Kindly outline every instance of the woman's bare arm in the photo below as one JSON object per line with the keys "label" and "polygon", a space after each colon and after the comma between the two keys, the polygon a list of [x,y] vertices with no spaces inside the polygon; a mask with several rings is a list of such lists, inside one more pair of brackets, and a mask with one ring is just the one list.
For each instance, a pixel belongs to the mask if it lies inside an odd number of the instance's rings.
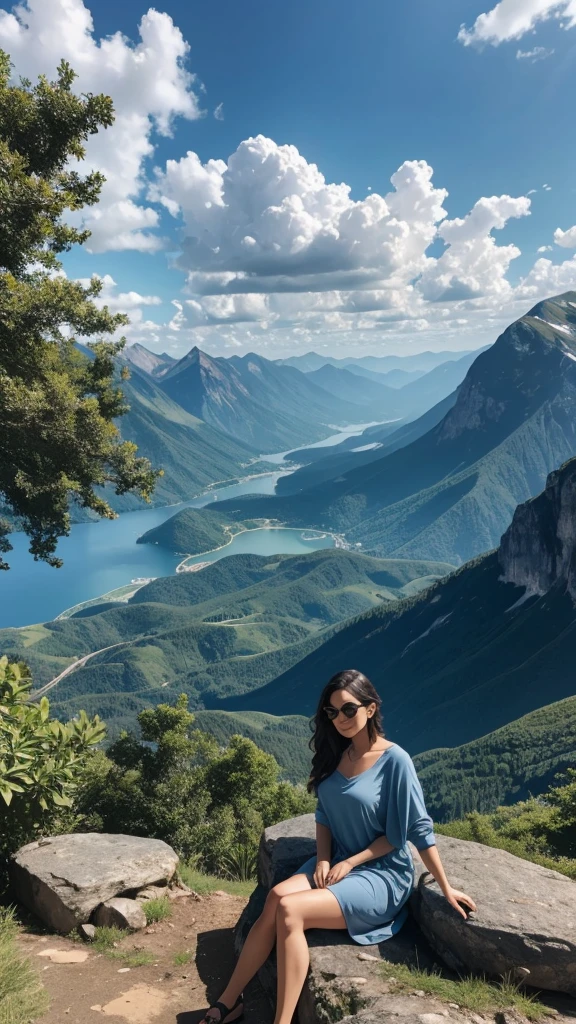
{"label": "woman's bare arm", "polygon": [[477,909],[473,900],[464,893],[452,888],[446,876],[437,847],[435,845],[427,848],[418,850],[419,855],[428,871],[432,874],[446,898],[462,917],[467,918],[467,913],[460,905],[461,902],[473,912]]}

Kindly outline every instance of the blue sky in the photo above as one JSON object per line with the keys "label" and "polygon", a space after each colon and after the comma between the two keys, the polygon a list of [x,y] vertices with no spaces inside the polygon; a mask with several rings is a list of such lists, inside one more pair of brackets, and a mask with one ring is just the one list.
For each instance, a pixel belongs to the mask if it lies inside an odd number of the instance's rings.
{"label": "blue sky", "polygon": [[[157,0],[158,23],[150,49],[157,47],[158,63],[150,62],[150,80],[172,62],[169,84],[181,93],[175,101],[135,96],[133,74],[95,68],[102,39],[120,31],[126,40],[116,48],[123,58],[140,43],[139,25],[149,6],[140,0],[29,0],[29,18],[0,20],[0,44],[12,53],[18,70],[38,73],[58,50],[80,68],[79,83],[111,92],[126,120],[151,118],[149,132],[125,136],[110,162],[104,143],[93,155],[121,181],[115,201],[132,203],[137,242],[115,227],[122,219],[120,206],[103,202],[99,251],[72,254],[64,265],[69,276],[107,275],[104,293],[113,306],[125,294],[135,321],[128,336],[153,348],[182,353],[196,341],[211,352],[228,354],[257,348],[272,356],[326,346],[336,353],[473,347],[492,339],[504,325],[545,295],[576,286],[576,230],[555,245],[554,231],[569,231],[576,223],[576,143],[573,128],[576,39],[574,1],[533,0],[538,20],[523,14],[522,0],[442,0],[406,0],[397,6],[371,0],[294,0],[290,3]],[[283,180],[269,202],[275,209],[290,196],[294,179],[305,231],[283,234],[287,221],[253,209],[272,185],[260,178],[250,194],[245,176],[284,146],[294,146],[308,164],[316,164],[326,182],[350,186],[349,200],[319,227],[309,224],[331,198],[317,182],[300,187],[309,172],[280,153]],[[390,177],[407,161],[423,161],[433,169],[430,188],[449,192],[434,199],[422,183],[419,194],[430,207],[421,226],[418,195],[409,190],[396,208],[344,243],[325,239],[342,233],[340,216],[372,194],[390,194]],[[239,157],[233,203],[224,188],[221,208],[206,222],[196,209],[217,186],[179,175],[187,150],[197,154],[199,166],[211,160],[226,162],[247,139],[261,134],[275,147]],[[121,166],[122,148],[137,150],[143,138],[151,151],[132,169]],[[194,246],[179,258],[183,238],[210,237],[209,252]],[[171,122],[171,135],[163,136],[152,128],[160,116]],[[155,198],[148,192],[154,166],[163,173]],[[469,225],[458,224],[482,199],[499,201],[479,207]],[[197,76],[195,82],[178,80],[177,64]],[[442,238],[442,203],[450,226]],[[249,237],[242,251],[235,245],[242,231]],[[502,252],[510,245],[521,251],[515,258]],[[374,207],[356,212],[374,218]],[[398,249],[398,232],[409,240]]]}

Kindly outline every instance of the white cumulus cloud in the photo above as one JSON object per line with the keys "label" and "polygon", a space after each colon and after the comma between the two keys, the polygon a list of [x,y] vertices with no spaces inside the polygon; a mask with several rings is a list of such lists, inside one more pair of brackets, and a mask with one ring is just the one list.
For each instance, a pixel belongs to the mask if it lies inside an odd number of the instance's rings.
{"label": "white cumulus cloud", "polygon": [[559,228],[558,227],[554,233],[554,240],[557,245],[566,248],[572,248],[576,247],[576,226],[574,226],[565,231]]}
{"label": "white cumulus cloud", "polygon": [[0,9],[0,46],[10,54],[17,76],[23,75],[35,81],[40,72],[54,79],[56,66],[62,58],[67,59],[78,75],[74,88],[79,92],[105,93],[112,96],[116,113],[115,125],[88,139],[84,169],[100,169],[107,178],[99,206],[85,211],[84,223],[93,233],[86,247],[93,252],[130,249],[153,252],[163,244],[155,232],[159,218],[158,211],[141,200],[145,184],[144,162],[154,154],[154,134],[169,135],[175,118],[195,119],[201,115],[194,87],[194,77],[184,68],[189,46],[169,16],[152,8],[142,18],[138,27],[139,41],[134,43],[119,32],[102,39],[96,38],[91,13],[81,0],[28,0],[10,10]]}
{"label": "white cumulus cloud", "polygon": [[537,24],[553,17],[561,17],[565,19],[565,28],[576,27],[576,0],[501,0],[489,11],[479,15],[471,28],[462,25],[457,38],[466,46],[488,44],[495,46],[507,41],[519,39],[535,28]]}
{"label": "white cumulus cloud", "polygon": [[283,291],[282,280],[286,279],[286,290],[325,290],[382,278],[407,280],[419,273],[425,265],[424,253],[436,235],[436,225],[445,215],[442,204],[448,193],[432,185],[432,168],[423,161],[407,161],[391,178],[394,190],[384,196],[372,193],[359,202],[352,201],[348,184],[328,184],[316,165],[307,162],[294,146],[276,144],[273,140],[260,136],[243,141],[227,162],[211,159],[204,165],[192,151],[180,160],[168,161],[151,194],[174,212],[177,208],[185,222],[180,266],[189,272],[191,290],[202,292]]}

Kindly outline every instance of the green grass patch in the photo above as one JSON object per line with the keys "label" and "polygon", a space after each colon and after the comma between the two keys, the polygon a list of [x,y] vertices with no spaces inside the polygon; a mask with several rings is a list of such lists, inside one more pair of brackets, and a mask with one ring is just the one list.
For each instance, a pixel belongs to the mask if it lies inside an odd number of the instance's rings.
{"label": "green grass patch", "polygon": [[196,868],[182,863],[179,870],[183,882],[200,895],[207,895],[216,890],[221,890],[231,894],[249,898],[255,887],[255,881],[234,881],[203,873]]}
{"label": "green grass patch", "polygon": [[394,992],[420,990],[443,1001],[455,1003],[462,1008],[479,1013],[491,1013],[513,1008],[529,1020],[534,1021],[542,1020],[553,1011],[539,1002],[535,997],[528,995],[508,979],[504,979],[499,983],[492,983],[480,977],[467,976],[457,980],[448,979],[438,973],[415,969],[403,964],[395,964],[385,961],[380,965],[379,970],[382,978],[390,983]]}
{"label": "green grass patch", "polygon": [[142,966],[149,966],[157,961],[157,957],[150,952],[145,950],[111,950],[106,954],[112,959],[121,960],[126,967],[134,968]]}
{"label": "green grass patch", "polygon": [[127,933],[116,927],[97,927],[92,945],[99,952],[107,952],[112,949],[125,938]]}
{"label": "green grass patch", "polygon": [[191,962],[193,958],[192,952],[188,950],[177,953],[173,955],[173,962],[175,966],[183,966]]}
{"label": "green grass patch", "polygon": [[157,923],[171,916],[172,912],[172,907],[168,898],[163,897],[142,901],[141,904],[145,914],[146,918],[148,924]]}
{"label": "green grass patch", "polygon": [[[116,948],[122,941],[127,938],[130,932],[113,927],[98,927],[92,945],[97,951],[106,955],[111,959],[122,961],[125,966],[132,967],[146,966],[155,962],[157,958],[151,953],[145,950]],[[0,1017],[0,1024],[3,1023]]]}
{"label": "green grass patch", "polygon": [[41,985],[39,978],[27,958],[20,953],[17,946],[16,939],[18,929],[12,908],[0,908],[0,1024],[28,1024],[48,1007],[48,997]]}

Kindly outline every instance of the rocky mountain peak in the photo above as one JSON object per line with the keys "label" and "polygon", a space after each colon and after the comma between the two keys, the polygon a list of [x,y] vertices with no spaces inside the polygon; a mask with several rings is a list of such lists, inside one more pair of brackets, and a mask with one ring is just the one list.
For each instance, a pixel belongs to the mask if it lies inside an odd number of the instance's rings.
{"label": "rocky mountain peak", "polygon": [[511,524],[502,539],[499,551],[499,560],[502,567],[504,581],[526,587],[528,594],[544,595],[556,584],[563,583],[576,602],[576,457],[549,475],[545,489],[540,495],[518,506]]}
{"label": "rocky mountain peak", "polygon": [[460,389],[457,401],[438,429],[438,440],[454,439],[467,431],[491,430],[506,436],[545,402],[555,397],[562,389],[567,381],[576,382],[576,292],[570,292],[540,303],[506,329],[494,344],[474,361]]}

